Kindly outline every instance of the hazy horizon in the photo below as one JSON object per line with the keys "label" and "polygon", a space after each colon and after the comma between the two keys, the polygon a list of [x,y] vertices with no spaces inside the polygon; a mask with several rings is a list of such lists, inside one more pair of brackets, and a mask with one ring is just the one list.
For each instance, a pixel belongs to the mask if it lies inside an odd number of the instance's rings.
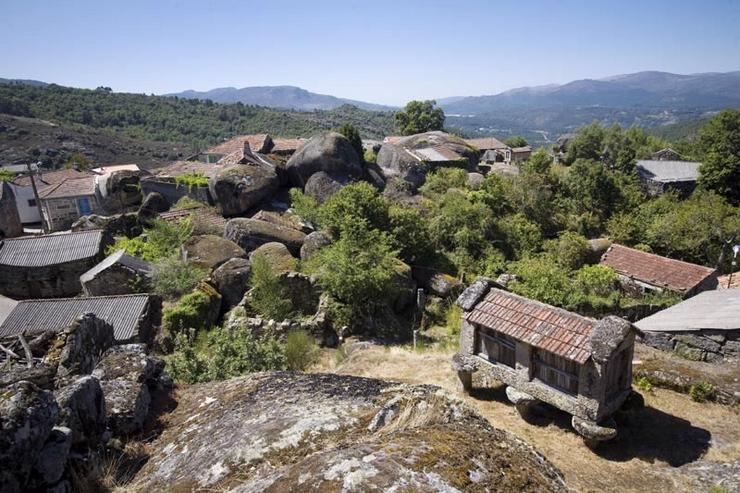
{"label": "hazy horizon", "polygon": [[[178,0],[151,2],[137,0],[121,5],[79,0],[63,2],[32,1],[4,4],[5,27],[0,34],[5,49],[0,57],[0,77],[40,80],[74,87],[93,88],[103,85],[121,92],[166,94],[189,90],[206,91],[214,88],[293,85],[317,93],[380,104],[401,105],[410,100],[494,94],[519,87],[566,83],[578,79],[595,79],[643,71],[660,71],[682,74],[737,71],[740,46],[740,4],[736,1],[713,1],[692,5],[661,0],[647,5],[634,1],[600,3],[575,1],[517,4],[513,2],[461,1],[351,2],[326,1],[313,4],[283,0],[266,3],[227,1],[209,4]],[[696,23],[697,17],[711,15],[713,22]]]}

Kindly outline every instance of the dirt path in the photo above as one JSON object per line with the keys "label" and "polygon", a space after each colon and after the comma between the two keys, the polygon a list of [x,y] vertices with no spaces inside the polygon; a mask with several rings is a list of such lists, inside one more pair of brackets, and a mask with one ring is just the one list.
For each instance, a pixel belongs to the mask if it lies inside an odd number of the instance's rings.
{"label": "dirt path", "polygon": [[686,395],[659,389],[644,394],[647,407],[629,423],[622,425],[618,438],[607,444],[602,444],[595,452],[585,447],[581,439],[570,427],[568,414],[555,413],[525,422],[507,401],[502,386],[477,391],[469,397],[458,390],[457,379],[449,364],[450,352],[415,352],[399,347],[371,346],[351,353],[343,362],[338,364],[329,356],[318,371],[332,371],[343,374],[379,378],[412,383],[437,385],[453,392],[477,408],[495,427],[506,430],[533,444],[563,472],[569,485],[579,491],[666,491],[709,492],[713,486],[722,483],[730,491],[735,490],[740,474],[740,413],[736,410],[719,404],[694,402]]}

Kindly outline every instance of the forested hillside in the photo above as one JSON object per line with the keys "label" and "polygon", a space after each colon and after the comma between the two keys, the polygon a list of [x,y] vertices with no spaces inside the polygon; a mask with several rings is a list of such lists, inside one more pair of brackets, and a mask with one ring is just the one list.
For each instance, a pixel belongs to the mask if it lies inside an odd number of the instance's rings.
{"label": "forested hillside", "polygon": [[109,130],[133,138],[184,143],[192,147],[203,147],[238,134],[267,132],[275,136],[294,137],[311,135],[320,131],[337,127],[343,123],[353,123],[365,138],[376,138],[393,132],[392,114],[366,111],[350,106],[344,106],[328,111],[298,112],[277,110],[240,104],[222,105],[207,101],[179,99],[175,97],[149,96],[142,94],[116,93],[107,88],[93,90],[69,88],[52,84],[43,88],[26,85],[0,85],[0,112],[18,116],[33,117],[64,124],[80,124],[99,129]]}

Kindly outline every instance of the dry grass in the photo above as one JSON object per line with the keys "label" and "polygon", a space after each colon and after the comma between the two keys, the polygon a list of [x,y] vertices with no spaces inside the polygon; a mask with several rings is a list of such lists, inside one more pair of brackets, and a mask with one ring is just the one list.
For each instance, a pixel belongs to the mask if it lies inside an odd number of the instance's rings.
{"label": "dry grass", "polygon": [[509,431],[531,443],[563,472],[569,485],[579,491],[708,491],[714,484],[703,484],[684,466],[740,460],[740,416],[737,410],[718,404],[693,402],[688,396],[659,388],[645,395],[646,408],[629,422],[622,424],[620,434],[614,442],[602,445],[595,451],[590,450],[570,427],[568,414],[556,412],[538,416],[528,422],[524,421],[506,399],[502,386],[476,392],[470,397],[459,392],[457,378],[449,364],[452,351],[414,351],[401,347],[376,347],[353,352],[339,364],[328,350],[314,370],[400,381],[408,383],[437,385],[455,393],[477,408],[495,427]]}

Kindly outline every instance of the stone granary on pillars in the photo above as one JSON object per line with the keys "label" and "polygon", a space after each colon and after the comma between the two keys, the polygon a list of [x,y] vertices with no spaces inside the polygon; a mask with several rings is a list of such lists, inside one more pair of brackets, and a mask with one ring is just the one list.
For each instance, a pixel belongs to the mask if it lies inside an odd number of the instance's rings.
{"label": "stone granary on pillars", "polygon": [[453,358],[452,365],[466,391],[472,389],[472,374],[479,371],[486,381],[493,379],[505,383],[507,396],[516,406],[519,412],[524,413],[531,404],[542,401],[571,414],[574,429],[590,442],[607,440],[616,436],[616,426],[611,415],[620,408],[632,392],[631,385],[635,329],[629,322],[617,317],[607,317],[599,321],[508,292],[490,280],[478,279],[459,296],[457,303],[463,308],[460,350]]}
{"label": "stone granary on pillars", "polygon": [[658,292],[667,291],[677,293],[686,299],[702,291],[715,289],[718,284],[718,273],[716,269],[669,258],[623,246],[618,244],[612,244],[601,257],[600,263],[613,269],[618,274],[620,282],[624,290],[633,294],[643,294],[647,292]]}
{"label": "stone granary on pillars", "polygon": [[0,339],[24,333],[33,335],[48,331],[59,332],[67,328],[80,316],[91,313],[113,326],[113,334],[116,344],[141,343],[150,343],[153,338],[155,329],[161,322],[161,300],[158,296],[146,294],[135,295],[69,298],[65,299],[51,299],[29,300],[18,302],[0,326]]}
{"label": "stone granary on pillars", "polygon": [[0,294],[16,299],[68,297],[78,295],[82,290],[79,277],[101,261],[104,257],[104,252],[111,240],[101,229],[81,232],[16,238],[0,241]]}

